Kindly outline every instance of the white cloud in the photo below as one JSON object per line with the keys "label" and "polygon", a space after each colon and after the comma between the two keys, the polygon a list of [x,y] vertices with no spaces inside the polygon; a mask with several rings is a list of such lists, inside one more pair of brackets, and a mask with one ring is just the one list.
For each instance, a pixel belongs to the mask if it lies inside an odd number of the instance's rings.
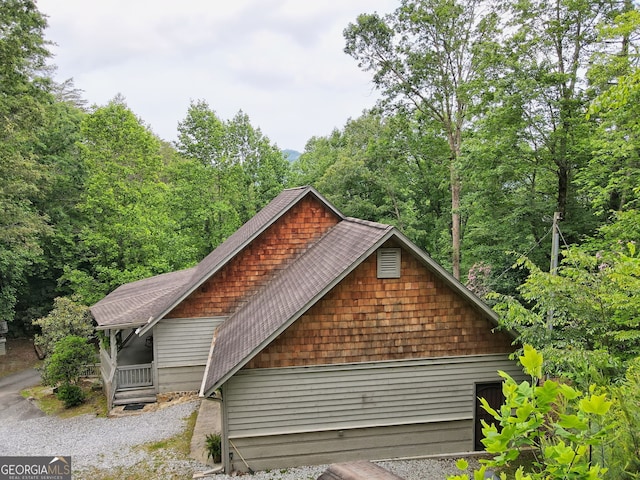
{"label": "white cloud", "polygon": [[39,0],[38,8],[49,17],[48,38],[58,44],[53,50],[60,80],[72,77],[90,103],[104,104],[118,93],[123,93],[133,111],[150,125],[157,134],[170,141],[175,138],[177,124],[186,114],[190,99],[205,99],[222,118],[231,118],[240,108],[250,116],[252,123],[281,147],[303,149],[305,143],[312,135],[325,135],[376,102],[369,74],[359,71],[356,62],[343,53],[343,29],[361,13],[377,11],[384,13],[395,9],[398,2],[390,0],[345,0],[341,2],[310,2],[298,0],[237,0],[233,1],[176,0]]}

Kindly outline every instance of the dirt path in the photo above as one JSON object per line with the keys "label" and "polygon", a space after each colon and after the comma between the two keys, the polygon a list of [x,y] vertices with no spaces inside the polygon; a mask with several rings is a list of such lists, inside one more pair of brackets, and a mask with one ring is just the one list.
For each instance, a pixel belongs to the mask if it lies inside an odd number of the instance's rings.
{"label": "dirt path", "polygon": [[33,346],[33,339],[22,338],[14,339],[8,337],[6,344],[6,354],[0,357],[0,378],[36,366],[39,362]]}

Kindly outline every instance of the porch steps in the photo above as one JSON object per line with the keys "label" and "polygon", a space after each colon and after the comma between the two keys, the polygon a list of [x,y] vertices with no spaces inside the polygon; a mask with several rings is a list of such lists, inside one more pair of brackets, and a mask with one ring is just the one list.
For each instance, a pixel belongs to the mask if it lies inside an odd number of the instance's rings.
{"label": "porch steps", "polygon": [[114,406],[118,406],[139,403],[154,403],[157,401],[154,387],[143,387],[141,388],[133,388],[123,389],[116,391],[113,403]]}

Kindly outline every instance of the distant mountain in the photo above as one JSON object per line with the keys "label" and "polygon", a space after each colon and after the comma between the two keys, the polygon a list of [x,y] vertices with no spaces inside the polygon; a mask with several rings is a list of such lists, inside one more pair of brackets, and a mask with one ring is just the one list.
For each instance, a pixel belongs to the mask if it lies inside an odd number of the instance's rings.
{"label": "distant mountain", "polygon": [[285,149],[281,151],[285,157],[289,162],[293,162],[299,158],[301,154],[301,153],[295,150],[287,149]]}

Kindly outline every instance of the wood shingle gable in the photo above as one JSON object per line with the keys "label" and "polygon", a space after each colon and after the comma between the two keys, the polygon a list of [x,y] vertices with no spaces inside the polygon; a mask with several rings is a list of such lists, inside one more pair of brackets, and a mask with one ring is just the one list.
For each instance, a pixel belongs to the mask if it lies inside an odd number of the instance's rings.
{"label": "wood shingle gable", "polygon": [[303,199],[309,197],[316,199],[339,220],[343,218],[342,214],[313,188],[307,186],[287,189],[282,192],[259,212],[235,232],[196,266],[185,270],[159,275],[121,286],[91,307],[92,313],[100,329],[140,327],[138,332],[141,336],[148,331],[199,287],[221,269],[248,245]]}

